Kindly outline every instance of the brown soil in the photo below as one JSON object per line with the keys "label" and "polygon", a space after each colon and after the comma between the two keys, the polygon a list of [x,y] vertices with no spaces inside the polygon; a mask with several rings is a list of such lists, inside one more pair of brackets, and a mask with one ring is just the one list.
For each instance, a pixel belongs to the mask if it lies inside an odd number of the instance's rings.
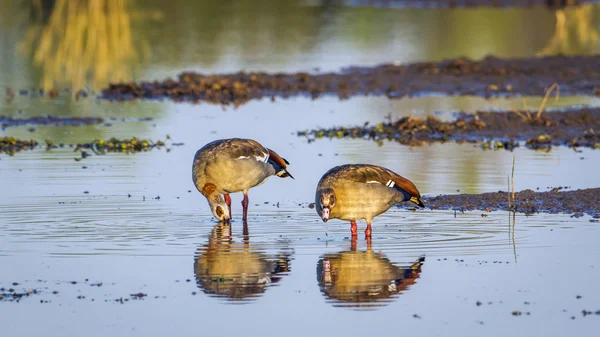
{"label": "brown soil", "polygon": [[572,147],[579,147],[600,148],[600,108],[586,108],[559,111],[545,112],[538,118],[533,114],[530,119],[523,111],[520,115],[513,112],[498,112],[480,111],[473,114],[460,113],[454,121],[444,122],[434,116],[429,116],[422,118],[412,116],[403,118],[397,121],[381,123],[370,127],[369,122],[362,126],[350,127],[337,127],[326,129],[318,129],[298,132],[298,136],[306,136],[311,141],[320,138],[357,138],[373,140],[382,144],[385,140],[396,141],[402,144],[417,146],[424,143],[454,141],[483,142],[482,148],[500,148],[511,149],[519,145],[517,141],[525,141],[526,146],[533,149],[548,148],[554,145],[566,145]]}
{"label": "brown soil", "polygon": [[[550,191],[544,192],[537,192],[530,190],[526,190],[515,193],[515,201],[511,203],[511,209],[521,213],[529,214],[540,213],[573,213],[577,216],[585,213],[600,219],[600,188],[594,188],[570,191],[561,191],[562,188],[555,188]],[[435,209],[465,211],[476,210],[485,211],[504,210],[508,210],[508,193],[503,191],[488,193],[476,194],[442,195],[434,197],[423,197],[426,208]]]}
{"label": "brown soil", "polygon": [[110,100],[152,99],[170,98],[176,101],[203,102],[226,105],[240,105],[254,99],[281,97],[285,98],[299,95],[310,96],[314,99],[322,95],[334,94],[341,98],[359,95],[377,95],[392,98],[437,93],[452,95],[498,96],[525,95],[542,96],[553,83],[559,83],[561,95],[598,95],[600,91],[600,55],[592,56],[557,56],[538,58],[503,59],[488,57],[480,61],[474,61],[464,58],[454,59],[437,62],[423,62],[401,65],[386,64],[373,67],[352,67],[337,73],[270,73],[258,72],[209,75],[191,72],[181,73],[176,80],[168,79],[162,81],[112,84],[102,91],[101,97]]}

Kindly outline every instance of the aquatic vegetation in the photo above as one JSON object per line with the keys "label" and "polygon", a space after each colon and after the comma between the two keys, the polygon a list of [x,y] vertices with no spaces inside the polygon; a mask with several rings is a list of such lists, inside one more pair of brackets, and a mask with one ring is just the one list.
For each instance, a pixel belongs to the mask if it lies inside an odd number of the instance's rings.
{"label": "aquatic vegetation", "polygon": [[544,134],[540,135],[540,136],[532,138],[526,140],[526,146],[529,148],[538,150],[541,149],[547,149],[551,148],[552,144],[552,138],[549,134]]}
{"label": "aquatic vegetation", "polygon": [[13,137],[7,136],[0,138],[0,154],[5,153],[12,156],[17,152],[31,150],[38,146],[38,142],[31,140],[23,140]]}
{"label": "aquatic vegetation", "polygon": [[[167,146],[167,142],[171,138],[167,135],[165,140],[160,140],[154,141],[147,139],[141,139],[137,137],[121,140],[113,137],[107,140],[101,139],[85,143],[74,144],[56,143],[50,139],[45,140],[45,147],[46,151],[55,149],[68,147],[80,152],[81,156],[74,159],[78,161],[88,157],[92,154],[84,150],[89,150],[96,154],[105,154],[109,152],[136,153],[149,151],[153,149],[158,149],[165,148],[168,153],[171,149]],[[0,153],[5,153],[11,156],[20,151],[27,150],[31,150],[37,148],[40,144],[34,140],[23,140],[13,137],[4,137],[0,139]],[[180,146],[184,143],[175,143],[171,142],[169,146]]]}
{"label": "aquatic vegetation", "polygon": [[[105,154],[108,152],[135,153],[140,152],[145,152],[156,149],[166,148],[167,153],[171,150],[167,146],[167,142],[171,137],[167,135],[165,140],[160,140],[154,141],[147,139],[142,139],[135,137],[128,139],[123,139],[111,138],[107,140],[99,139],[86,143],[82,143],[76,144],[74,151],[80,151],[82,157],[74,159],[79,160],[86,158],[90,155],[86,150],[90,150],[96,154]],[[172,146],[180,146],[184,143],[171,143]]]}

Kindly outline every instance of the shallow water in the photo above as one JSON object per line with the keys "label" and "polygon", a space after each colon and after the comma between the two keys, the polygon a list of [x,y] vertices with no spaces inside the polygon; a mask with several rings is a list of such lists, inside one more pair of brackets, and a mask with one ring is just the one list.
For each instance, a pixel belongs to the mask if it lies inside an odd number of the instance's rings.
{"label": "shallow water", "polygon": [[[392,209],[374,221],[372,242],[350,240],[349,224],[339,221],[322,222],[310,207],[318,178],[334,164],[368,162],[385,166],[413,180],[423,194],[474,193],[505,190],[514,154],[516,190],[569,186],[574,189],[598,186],[599,151],[553,148],[548,154],[529,150],[483,151],[474,145],[449,143],[410,148],[394,143],[378,144],[359,140],[321,140],[310,144],[295,133],[300,130],[335,125],[353,125],[416,114],[440,113],[441,118],[451,118],[453,111],[521,107],[521,100],[489,100],[467,97],[428,97],[393,100],[363,96],[342,101],[334,98],[253,101],[236,109],[165,102],[112,103],[89,98],[75,102],[63,95],[58,99],[18,96],[10,103],[0,102],[0,115],[27,116],[44,115],[126,117],[127,121],[109,121],[113,125],[61,126],[9,127],[0,134],[74,144],[109,137],[163,139],[167,135],[185,145],[142,153],[95,155],[76,162],[72,149],[34,150],[0,158],[0,288],[39,292],[18,302],[0,300],[2,336],[26,336],[41,333],[58,336],[85,335],[245,334],[305,336],[309,334],[360,335],[396,332],[423,335],[497,336],[564,335],[593,336],[600,323],[598,286],[599,227],[588,216],[573,218],[568,214],[509,217],[505,212],[467,212]],[[165,27],[146,23],[133,36],[152,40],[152,54],[135,73],[135,79],[163,78],[185,70],[213,71],[338,69],[350,65],[429,59],[466,55],[533,56],[553,34],[553,13],[543,8],[524,9],[424,10],[359,8],[279,5],[266,1],[256,8],[234,1],[227,7],[174,2],[163,7],[147,1],[133,12],[132,18],[161,18]],[[254,138],[287,158],[296,180],[273,178],[251,191],[247,235],[241,221],[241,195],[232,195],[234,220],[230,227],[216,222],[191,180],[191,161],[196,150],[210,140],[235,136]],[[13,9],[13,16],[0,12],[3,41],[0,63],[8,76],[0,77],[0,84],[18,89],[45,86],[43,70],[29,58],[13,58],[14,46],[24,35],[23,9]],[[490,29],[493,39],[480,32],[490,18],[513,21],[526,32],[517,40],[511,30]],[[599,105],[598,98],[562,96],[551,108],[580,104]],[[541,98],[527,98],[527,105],[536,108]],[[130,119],[152,117],[141,123]],[[474,25],[456,24],[468,19]]]}

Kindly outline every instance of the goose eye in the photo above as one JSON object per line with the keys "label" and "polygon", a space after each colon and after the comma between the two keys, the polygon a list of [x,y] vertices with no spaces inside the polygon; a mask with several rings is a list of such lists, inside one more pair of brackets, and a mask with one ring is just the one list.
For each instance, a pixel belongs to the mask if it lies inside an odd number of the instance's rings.
{"label": "goose eye", "polygon": [[224,214],[222,207],[218,206],[217,205],[216,212],[217,216],[220,217]]}

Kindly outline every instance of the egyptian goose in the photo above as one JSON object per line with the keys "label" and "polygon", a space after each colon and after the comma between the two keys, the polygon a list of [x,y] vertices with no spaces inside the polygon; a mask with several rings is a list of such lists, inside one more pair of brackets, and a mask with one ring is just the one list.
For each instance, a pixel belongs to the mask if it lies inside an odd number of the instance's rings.
{"label": "egyptian goose", "polygon": [[365,234],[367,238],[371,238],[371,224],[374,217],[385,212],[394,204],[405,201],[410,201],[424,208],[420,193],[412,182],[390,170],[379,166],[362,164],[336,166],[324,174],[318,184],[315,199],[315,208],[325,223],[332,218],[351,221],[352,236],[357,236],[357,229],[356,220],[365,219],[367,223]]}
{"label": "egyptian goose", "polygon": [[281,177],[294,177],[285,169],[289,163],[272,150],[264,147],[254,140],[234,138],[217,140],[207,144],[196,152],[193,163],[193,181],[199,192],[206,197],[212,212],[215,217],[221,221],[231,220],[231,202],[230,193],[243,192],[244,198],[242,202],[243,210],[243,220],[247,221],[248,197],[248,190],[265,182],[268,177],[274,175]]}

